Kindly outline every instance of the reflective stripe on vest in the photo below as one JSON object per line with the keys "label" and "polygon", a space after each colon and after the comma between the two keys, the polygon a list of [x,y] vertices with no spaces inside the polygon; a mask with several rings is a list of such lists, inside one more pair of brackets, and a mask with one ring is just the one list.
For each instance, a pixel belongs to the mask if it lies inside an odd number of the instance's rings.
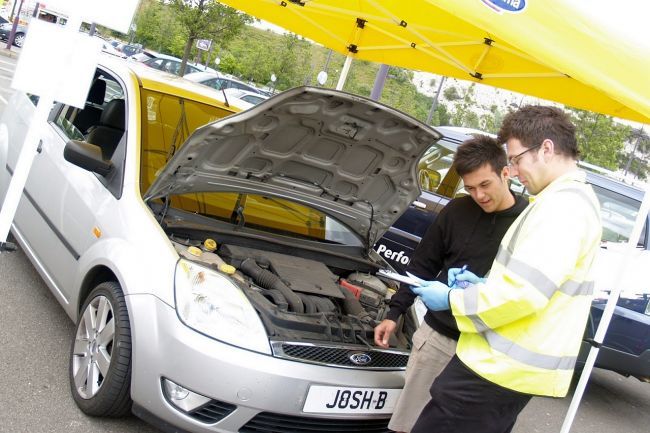
{"label": "reflective stripe on vest", "polygon": [[529,350],[506,338],[493,331],[486,331],[483,336],[492,348],[523,364],[543,369],[551,370],[562,369],[569,370],[574,368],[577,358],[576,356],[556,356],[538,353]]}

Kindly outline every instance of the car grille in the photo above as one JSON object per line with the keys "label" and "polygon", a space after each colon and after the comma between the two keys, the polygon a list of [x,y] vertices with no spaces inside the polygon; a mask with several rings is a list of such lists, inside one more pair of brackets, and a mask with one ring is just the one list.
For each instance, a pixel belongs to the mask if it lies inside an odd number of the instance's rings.
{"label": "car grille", "polygon": [[[343,348],[339,346],[328,346],[305,343],[272,342],[274,356],[284,358],[306,362],[331,366],[360,369],[372,369],[379,370],[384,369],[393,370],[405,368],[409,357],[408,353],[395,351],[369,350],[362,348]],[[369,361],[363,365],[354,364],[350,358],[353,353],[362,353],[369,356]]]}
{"label": "car grille", "polygon": [[211,400],[211,401],[202,406],[198,409],[188,414],[198,421],[205,423],[215,423],[221,420],[234,411],[238,406],[215,400]]}
{"label": "car grille", "polygon": [[291,416],[265,412],[262,412],[257,415],[239,430],[240,433],[327,433],[335,432],[340,433],[348,432],[371,433],[386,433],[391,432],[387,426],[390,419],[374,419],[354,420],[334,419]]}

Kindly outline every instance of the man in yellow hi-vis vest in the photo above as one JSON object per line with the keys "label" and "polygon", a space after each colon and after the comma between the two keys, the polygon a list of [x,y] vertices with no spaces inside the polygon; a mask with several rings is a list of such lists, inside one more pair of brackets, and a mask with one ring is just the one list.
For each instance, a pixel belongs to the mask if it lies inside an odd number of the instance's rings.
{"label": "man in yellow hi-vis vest", "polygon": [[[578,151],[574,127],[564,112],[556,107],[528,106],[506,116],[499,134],[499,140],[506,143],[511,176],[516,176],[534,197],[528,207],[510,227],[503,239],[486,282],[463,269],[449,270],[449,287],[439,282],[429,282],[413,289],[431,310],[450,309],[461,333],[456,354],[431,387],[431,399],[422,412],[411,433],[454,432],[506,433],[511,431],[518,415],[533,395],[562,397],[567,394],[592,301],[593,283],[591,267],[598,249],[602,231],[598,201],[590,186],[585,183],[585,174],[577,168]],[[464,289],[455,287],[460,280],[472,283]]]}

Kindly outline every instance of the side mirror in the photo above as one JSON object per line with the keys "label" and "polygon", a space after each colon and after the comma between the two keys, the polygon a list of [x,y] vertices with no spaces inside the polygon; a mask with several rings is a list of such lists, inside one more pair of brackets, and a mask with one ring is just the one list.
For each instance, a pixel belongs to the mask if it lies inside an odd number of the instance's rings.
{"label": "side mirror", "polygon": [[104,160],[102,156],[102,152],[100,147],[94,144],[88,143],[84,141],[70,140],[67,143],[64,149],[64,159],[69,162],[81,168],[98,174],[102,176],[107,176],[113,169],[113,163],[109,160]]}

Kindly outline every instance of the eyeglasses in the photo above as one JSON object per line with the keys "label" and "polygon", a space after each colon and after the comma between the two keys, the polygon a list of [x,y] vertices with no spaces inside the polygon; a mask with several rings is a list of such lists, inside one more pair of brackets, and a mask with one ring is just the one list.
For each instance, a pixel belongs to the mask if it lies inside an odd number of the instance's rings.
{"label": "eyeglasses", "polygon": [[543,143],[541,143],[537,145],[529,148],[518,154],[508,159],[508,165],[509,167],[513,167],[518,166],[519,162],[519,161],[526,153],[536,149],[540,147]]}

